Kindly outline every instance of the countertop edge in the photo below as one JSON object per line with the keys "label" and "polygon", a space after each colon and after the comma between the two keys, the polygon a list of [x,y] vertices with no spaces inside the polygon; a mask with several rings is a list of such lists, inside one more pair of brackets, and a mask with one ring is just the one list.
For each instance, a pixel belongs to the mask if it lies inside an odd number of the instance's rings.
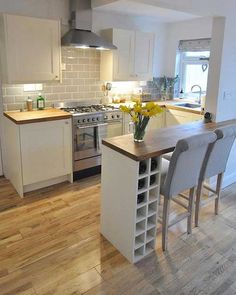
{"label": "countertop edge", "polygon": [[34,123],[50,121],[53,121],[65,119],[70,119],[72,117],[71,114],[59,115],[49,115],[45,117],[40,118],[36,118],[32,119],[33,118],[27,119],[15,120],[9,113],[5,112],[4,111],[4,116],[13,122],[18,125]]}
{"label": "countertop edge", "polygon": [[[186,130],[189,131],[185,137],[191,136],[199,132],[202,132],[213,131],[218,128],[227,125],[236,124],[236,119],[231,119],[233,120],[228,120],[216,123],[217,122],[206,123],[202,121],[190,123],[174,126],[167,128],[156,129],[157,135],[157,139],[160,134],[160,140],[167,140],[167,144],[166,144],[155,151],[155,148],[151,148],[151,150],[147,151],[144,150],[143,153],[140,153],[140,149],[138,152],[135,152],[135,148],[142,148],[142,145],[138,146],[139,143],[133,143],[133,134],[125,135],[119,137],[115,137],[111,139],[103,139],[102,144],[127,157],[131,159],[136,161],[140,161],[145,160],[149,158],[161,156],[162,155],[173,151],[175,147],[176,143],[179,139],[178,133],[180,132],[181,136],[185,134]],[[173,136],[174,133],[176,136],[174,134],[174,139],[170,141],[165,135],[163,137],[163,132],[166,129],[167,132],[171,132],[169,136]],[[123,137],[127,136],[127,143],[122,142],[122,139],[121,139],[119,144],[119,138],[125,138]],[[146,143],[148,147],[152,146],[152,142],[147,140],[143,142]],[[154,131],[149,131],[149,138],[155,136]],[[127,148],[127,144],[131,144],[132,146],[130,152]],[[176,132],[173,133],[175,130],[176,127]]]}
{"label": "countertop edge", "polygon": [[149,158],[160,156],[163,154],[171,152],[175,149],[174,148],[170,148],[172,147],[160,151],[149,153],[147,154],[149,155],[137,156],[136,156],[129,152],[122,149],[117,146],[114,146],[114,145],[110,143],[105,140],[102,140],[102,144],[118,152],[123,155],[124,155],[131,159],[135,161],[140,161],[145,160]]}

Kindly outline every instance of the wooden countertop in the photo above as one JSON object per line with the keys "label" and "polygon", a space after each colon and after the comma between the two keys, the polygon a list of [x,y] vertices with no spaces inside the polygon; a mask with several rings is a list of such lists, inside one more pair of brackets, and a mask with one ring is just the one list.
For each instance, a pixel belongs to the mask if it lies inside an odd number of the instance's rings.
{"label": "wooden countertop", "polygon": [[203,115],[203,111],[199,110],[198,108],[196,109],[189,108],[175,105],[173,103],[171,104],[166,103],[166,104],[160,106],[162,107],[166,107],[164,108],[169,109],[181,111],[194,114]]}
{"label": "wooden countertop", "polygon": [[4,112],[4,116],[13,121],[14,123],[19,124],[27,124],[31,123],[49,121],[65,119],[71,118],[71,114],[62,110],[50,108],[51,109],[39,110],[28,111],[22,112],[18,111],[10,112]]}
{"label": "wooden countertop", "polygon": [[214,130],[219,127],[226,125],[232,124],[236,124],[236,119],[234,120],[226,121],[219,123],[209,123],[205,124],[204,122],[200,121],[187,124],[181,125],[149,131],[145,136],[144,142],[140,143],[134,143],[133,138],[133,134],[125,135],[108,139],[103,139],[102,144],[134,160],[139,161],[164,154],[173,151],[175,147],[178,140],[194,135],[203,133],[209,131]]}
{"label": "wooden countertop", "polygon": [[[168,109],[181,111],[194,114],[203,115],[203,111],[199,108],[194,108],[196,109],[190,108],[185,107],[181,106],[175,104],[180,103],[186,103],[184,102],[192,103],[191,101],[182,99],[173,99],[175,100],[159,101],[152,101],[158,104],[161,107]],[[132,105],[135,103],[133,102],[128,102],[124,103],[110,104],[116,106],[118,109],[120,106],[121,105]]]}

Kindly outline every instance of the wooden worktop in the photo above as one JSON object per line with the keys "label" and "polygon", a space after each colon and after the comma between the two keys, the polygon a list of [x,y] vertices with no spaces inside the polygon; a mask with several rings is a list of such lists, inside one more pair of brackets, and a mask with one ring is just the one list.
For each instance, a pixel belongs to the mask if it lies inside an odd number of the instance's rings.
{"label": "wooden worktop", "polygon": [[4,112],[4,116],[13,121],[14,123],[19,124],[25,124],[39,122],[49,121],[65,119],[71,118],[71,114],[62,110],[50,108],[51,109],[39,110],[28,111],[22,112],[18,111],[10,112]]}
{"label": "wooden worktop", "polygon": [[231,120],[218,123],[209,123],[205,124],[204,122],[200,121],[192,123],[154,130],[148,132],[145,136],[144,142],[140,143],[135,143],[133,140],[133,134],[130,134],[103,140],[102,143],[106,146],[136,161],[139,161],[164,154],[173,151],[175,147],[178,140],[194,135],[214,130],[219,127],[226,125],[232,124],[236,124],[236,120]]}

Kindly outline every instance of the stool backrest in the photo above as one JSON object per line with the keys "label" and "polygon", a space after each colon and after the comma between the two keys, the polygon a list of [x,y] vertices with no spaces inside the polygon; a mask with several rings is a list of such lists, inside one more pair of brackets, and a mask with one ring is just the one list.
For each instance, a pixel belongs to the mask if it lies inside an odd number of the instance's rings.
{"label": "stool backrest", "polygon": [[167,198],[171,198],[177,195],[187,189],[197,186],[198,181],[200,172],[202,165],[204,159],[210,143],[214,143],[217,138],[215,132],[206,132],[206,133],[199,135],[192,136],[178,141],[170,161],[169,167],[164,184],[162,188],[162,192]]}
{"label": "stool backrest", "polygon": [[225,172],[226,167],[227,163],[230,153],[231,150],[236,137],[236,124],[234,125],[230,125],[217,129],[214,131],[217,137],[217,138],[216,142],[210,145],[207,153],[206,154],[203,164],[200,175],[200,181],[203,181],[204,179],[212,177],[224,172]]}

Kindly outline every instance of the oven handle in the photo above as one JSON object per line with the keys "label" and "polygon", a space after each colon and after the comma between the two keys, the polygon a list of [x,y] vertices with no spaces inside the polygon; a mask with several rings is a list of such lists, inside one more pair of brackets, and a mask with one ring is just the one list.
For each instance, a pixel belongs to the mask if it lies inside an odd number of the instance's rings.
{"label": "oven handle", "polygon": [[107,126],[109,124],[107,123],[103,123],[99,124],[90,125],[82,126],[78,126],[77,124],[77,128],[79,129],[94,128],[103,126]]}

